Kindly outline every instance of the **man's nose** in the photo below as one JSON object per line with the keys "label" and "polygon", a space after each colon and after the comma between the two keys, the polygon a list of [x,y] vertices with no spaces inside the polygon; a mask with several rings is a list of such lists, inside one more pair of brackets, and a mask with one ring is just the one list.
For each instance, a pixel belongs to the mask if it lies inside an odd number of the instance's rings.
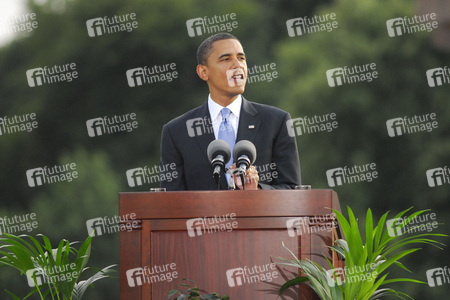
{"label": "man's nose", "polygon": [[237,58],[234,58],[233,60],[232,69],[243,67],[245,66],[244,61],[241,60]]}

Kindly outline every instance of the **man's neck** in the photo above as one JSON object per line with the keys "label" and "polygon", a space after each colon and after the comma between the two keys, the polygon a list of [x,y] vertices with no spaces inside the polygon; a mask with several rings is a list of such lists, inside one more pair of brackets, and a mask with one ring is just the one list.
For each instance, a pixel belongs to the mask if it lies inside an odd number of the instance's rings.
{"label": "man's neck", "polygon": [[215,102],[223,107],[226,107],[235,101],[239,94],[232,96],[231,97],[222,95],[218,96],[218,95],[211,94],[211,99]]}

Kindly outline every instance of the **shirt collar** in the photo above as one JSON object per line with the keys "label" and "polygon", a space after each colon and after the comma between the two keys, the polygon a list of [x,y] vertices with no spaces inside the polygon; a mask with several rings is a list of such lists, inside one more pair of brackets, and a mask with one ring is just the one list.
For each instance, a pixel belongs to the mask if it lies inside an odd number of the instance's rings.
{"label": "shirt collar", "polygon": [[[215,102],[211,97],[209,93],[208,100],[208,107],[212,121],[216,120],[221,111],[224,107]],[[239,118],[242,104],[242,97],[240,93],[235,100],[230,104],[226,107],[238,118]]]}

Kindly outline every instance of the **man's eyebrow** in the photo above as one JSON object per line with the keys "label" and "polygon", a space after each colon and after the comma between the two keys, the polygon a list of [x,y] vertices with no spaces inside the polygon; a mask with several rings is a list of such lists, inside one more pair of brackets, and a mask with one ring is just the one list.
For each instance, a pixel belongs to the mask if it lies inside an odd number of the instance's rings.
{"label": "man's eyebrow", "polygon": [[[218,57],[218,61],[219,60],[224,57],[228,57],[232,55],[228,53],[224,54],[223,54]],[[244,56],[245,58],[245,53],[241,52],[240,52],[236,55],[240,56]]]}
{"label": "man's eyebrow", "polygon": [[228,53],[224,54],[223,54],[218,57],[218,61],[219,60],[224,57],[228,57],[232,55]]}

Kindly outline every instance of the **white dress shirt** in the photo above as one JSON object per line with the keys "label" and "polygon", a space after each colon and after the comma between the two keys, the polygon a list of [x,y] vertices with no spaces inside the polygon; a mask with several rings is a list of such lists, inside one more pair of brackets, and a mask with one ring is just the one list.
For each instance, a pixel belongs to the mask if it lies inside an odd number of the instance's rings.
{"label": "white dress shirt", "polygon": [[[219,128],[222,121],[222,116],[221,111],[224,107],[215,102],[211,97],[209,93],[208,100],[208,108],[210,113],[210,117],[212,121],[212,126],[214,131],[215,139],[218,139]],[[229,117],[229,121],[234,130],[236,139],[237,135],[239,120],[240,112],[242,104],[242,96],[238,94],[238,97],[229,105],[226,108],[230,109],[231,113]]]}

